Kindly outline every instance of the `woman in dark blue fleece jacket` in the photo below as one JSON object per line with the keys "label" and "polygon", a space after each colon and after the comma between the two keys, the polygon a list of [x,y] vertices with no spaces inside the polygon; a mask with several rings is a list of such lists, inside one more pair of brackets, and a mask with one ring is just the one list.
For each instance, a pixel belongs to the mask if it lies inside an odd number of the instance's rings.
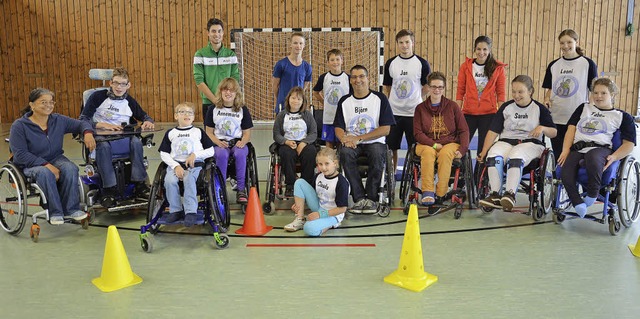
{"label": "woman in dark blue fleece jacket", "polygon": [[29,105],[25,110],[25,114],[12,124],[10,132],[10,146],[13,153],[13,163],[22,169],[25,175],[34,179],[45,195],[49,206],[49,222],[54,225],[63,224],[65,218],[79,220],[86,218],[86,213],[80,210],[78,181],[79,175],[77,166],[63,155],[63,145],[64,135],[68,133],[84,134],[84,141],[87,148],[92,151],[96,146],[93,134],[93,130],[90,123],[74,119],[58,114],[52,114],[54,107],[54,93],[46,89],[36,88],[29,94]]}

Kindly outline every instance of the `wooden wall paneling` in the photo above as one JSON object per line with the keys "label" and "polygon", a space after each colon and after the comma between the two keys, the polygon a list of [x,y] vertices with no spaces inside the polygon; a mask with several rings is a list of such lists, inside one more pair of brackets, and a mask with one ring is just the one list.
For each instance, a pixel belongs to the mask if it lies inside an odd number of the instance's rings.
{"label": "wooden wall paneling", "polygon": [[[533,43],[531,36],[531,19],[532,1],[527,1],[520,4],[521,7],[519,11],[520,12],[519,33],[519,48],[525,48],[529,44]],[[524,69],[520,72],[523,74],[532,74],[534,70],[534,66],[535,62],[530,59],[530,56],[535,53],[531,50],[526,50],[518,50],[517,54],[521,56],[520,60]]]}
{"label": "wooden wall paneling", "polygon": [[[445,52],[442,53],[445,57],[446,65],[446,71],[448,82],[447,89],[449,92],[448,98],[455,99],[456,86],[452,84],[454,84],[455,75],[457,72],[455,65],[457,61],[455,54],[452,54],[455,52],[454,45],[454,37],[456,26],[457,21],[457,17],[452,15],[449,13],[446,18],[446,28],[447,28],[445,40],[446,44]],[[455,12],[455,5],[454,1],[448,1],[447,12]]]}
{"label": "wooden wall paneling", "polygon": [[[609,1],[603,4],[603,16],[600,18],[605,21],[603,30],[605,30],[603,45],[604,43],[604,59],[606,62],[606,72],[613,72],[614,70],[612,66],[612,59],[614,47],[614,41],[620,34],[617,28],[617,24],[613,15],[613,2]],[[616,19],[619,20],[626,20],[624,19]],[[613,78],[615,82],[615,75]]]}
{"label": "wooden wall paneling", "polygon": [[[622,40],[625,36],[617,36],[612,39],[612,46],[613,46],[611,54],[611,69],[619,74],[615,79],[619,80],[621,76],[621,71],[619,63],[619,59],[621,51],[620,47],[623,42]],[[622,10],[622,1],[615,1],[614,8],[612,12],[612,16],[614,17],[613,28],[614,32],[621,29],[627,23],[622,19],[616,19],[616,17],[619,17],[623,11]]]}
{"label": "wooden wall paneling", "polygon": [[168,109],[171,107],[169,103],[173,103],[169,88],[170,88],[168,70],[167,66],[170,65],[170,56],[171,56],[169,44],[166,40],[170,38],[165,35],[170,25],[168,19],[167,1],[158,1],[157,12],[158,32],[157,49],[159,54],[158,61],[159,62],[157,75],[159,92],[158,97],[156,100],[159,105],[161,116],[166,121],[171,121],[173,117],[169,117]]}
{"label": "wooden wall paneling", "polygon": [[[78,74],[78,80],[80,85],[81,91],[78,113],[79,115],[81,112],[81,106],[83,105],[82,96],[82,92],[94,86],[93,81],[88,78],[88,72],[91,67],[90,65],[91,57],[89,53],[88,41],[87,40],[90,35],[88,33],[88,18],[86,13],[89,5],[86,1],[79,1],[77,8],[79,13],[77,21],[78,21],[77,27],[82,31],[82,36],[78,38],[78,42],[77,46],[78,50],[78,69],[76,73]],[[47,32],[53,32],[56,30],[52,28]],[[48,12],[53,5],[52,3],[50,8],[45,8]],[[49,17],[48,21],[53,21]]]}
{"label": "wooden wall paneling", "polygon": [[[80,107],[82,99],[81,69],[82,65],[81,60],[81,43],[84,36],[80,28],[81,24],[79,20],[80,16],[78,0],[70,1],[67,14],[69,26],[68,30],[74,30],[74,32],[68,32],[69,40],[66,45],[68,55],[69,67],[66,71],[67,76],[65,78],[68,87],[66,91],[66,101],[65,105],[68,109],[67,114],[74,118],[78,117],[80,113]],[[53,81],[54,72],[47,74],[48,81]]]}
{"label": "wooden wall paneling", "polygon": [[65,56],[70,53],[71,46],[69,42],[69,32],[56,32],[56,30],[69,30],[68,25],[65,23],[69,15],[66,2],[59,5],[46,1],[42,1],[43,6],[40,13],[36,14],[43,14],[40,18],[43,24],[43,33],[44,41],[43,45],[50,51],[48,55],[45,55],[45,62],[49,82],[56,87],[56,99],[62,103],[57,103],[55,111],[65,114],[69,114],[73,117],[77,117],[76,108],[73,104],[77,100],[73,98],[73,76],[66,76],[67,64],[65,60]]}
{"label": "wooden wall paneling", "polygon": [[511,2],[505,1],[504,7],[505,11],[505,23],[503,37],[504,36],[502,61],[510,65],[509,70],[507,77],[512,77],[512,74],[515,74],[518,62],[514,58],[513,60],[511,53],[516,44],[512,42],[512,34],[513,26],[515,22],[513,19],[513,7]]}
{"label": "wooden wall paneling", "polygon": [[190,43],[179,43],[176,39],[186,39],[183,33],[183,22],[182,15],[178,10],[183,8],[178,5],[178,1],[170,1],[169,6],[169,11],[171,16],[170,21],[170,33],[171,31],[170,44],[171,49],[169,61],[170,65],[168,70],[169,74],[169,84],[172,91],[172,99],[169,106],[173,111],[173,108],[176,104],[190,100],[186,99],[186,95],[190,82],[187,76],[190,73],[186,67],[192,63],[192,59],[189,54],[185,55],[185,48],[188,48]]}
{"label": "wooden wall paneling", "polygon": [[[625,43],[624,67],[623,76],[619,84],[617,83],[621,90],[619,101],[620,107],[634,115],[640,113],[636,110],[638,101],[638,74],[640,71],[637,60],[638,56],[638,34],[636,30],[632,37],[626,37],[623,29],[620,34],[620,37],[624,37]],[[638,20],[638,3],[635,3],[634,10],[634,25]],[[622,16],[626,14],[627,11],[625,7]],[[635,39],[635,43],[633,43],[632,39]]]}
{"label": "wooden wall paneling", "polygon": [[[7,45],[8,40],[0,41],[0,67],[2,71],[3,76],[0,77],[0,92],[8,92],[5,88],[5,81],[4,76],[5,70],[9,69],[7,61],[6,61],[8,56],[7,51]],[[11,32],[7,26],[9,15],[8,11],[4,2],[0,0],[0,15],[5,18],[0,21],[0,27],[5,33],[3,39],[8,38],[8,32]],[[8,116],[8,112],[11,107],[5,104],[3,108],[1,108],[0,113],[0,123],[11,123],[10,119]],[[0,100],[0,104],[4,101]]]}
{"label": "wooden wall paneling", "polygon": [[149,79],[149,82],[152,83],[150,87],[152,92],[148,97],[148,101],[147,103],[154,111],[162,121],[166,121],[162,116],[162,107],[160,104],[160,92],[161,80],[158,72],[154,72],[151,70],[160,70],[160,65],[161,63],[159,59],[160,55],[159,48],[159,23],[157,15],[158,6],[158,2],[150,1],[149,15],[150,23],[149,33],[150,37],[149,41],[151,45],[151,49],[154,56],[151,69],[141,70],[146,74]]}
{"label": "wooden wall paneling", "polygon": [[606,31],[606,7],[602,1],[603,0],[597,0],[596,3],[596,10],[597,18],[593,19],[597,29],[596,34],[595,32],[594,37],[598,42],[598,50],[597,55],[601,61],[602,67],[599,72],[601,76],[603,71],[609,71],[609,62],[607,61],[607,57],[606,38],[613,36],[610,34],[604,34]]}
{"label": "wooden wall paneling", "polygon": [[465,60],[465,41],[463,37],[464,36],[467,22],[466,19],[466,10],[463,9],[464,4],[460,1],[455,1],[454,15],[456,18],[453,42],[454,44],[454,51],[452,52],[454,57],[454,62],[452,66],[453,73],[452,74],[450,83],[453,90],[451,96],[452,101],[456,99],[456,93],[458,82],[457,78],[459,74],[459,67]]}
{"label": "wooden wall paneling", "polygon": [[[70,96],[73,91],[73,75],[72,77],[73,68],[70,35],[71,32],[67,31],[68,32],[59,32],[59,43],[58,52],[60,52],[61,63],[58,70],[62,81],[58,85],[54,84],[50,86],[56,91],[56,98],[59,106],[56,107],[57,111],[63,114],[66,114],[72,117],[76,117],[78,115],[70,113]],[[61,15],[57,18],[62,21],[61,30],[71,30],[70,19],[69,19],[71,8],[66,1],[61,4]]]}
{"label": "wooden wall paneling", "polygon": [[148,58],[139,59],[135,69],[135,74],[133,77],[138,83],[134,92],[132,85],[132,92],[145,111],[149,113],[153,113],[157,122],[162,120],[151,103],[151,99],[154,95],[153,88],[154,87],[152,74],[145,72],[147,69],[150,73],[154,68],[154,63],[155,59],[151,54],[154,52],[152,47],[153,41],[151,33],[154,28],[150,14],[152,4],[149,2],[141,1],[142,23],[140,30],[141,40],[144,45],[141,49],[140,57],[144,56],[145,52],[149,54]]}
{"label": "wooden wall paneling", "polygon": [[6,73],[3,69],[3,78],[9,78],[9,92],[18,92],[9,102],[15,108],[8,117],[9,121],[13,121],[19,117],[20,109],[24,108],[28,101],[24,92],[24,79],[22,63],[21,59],[27,51],[21,43],[20,21],[22,21],[21,8],[19,10],[19,3],[12,1],[8,1],[8,7],[10,11],[11,23],[11,38],[12,44],[7,47],[7,54],[13,55],[9,62],[10,67]]}
{"label": "wooden wall paneling", "polygon": [[435,71],[445,72],[446,76],[446,71],[443,56],[442,45],[441,40],[443,36],[442,31],[442,6],[441,1],[436,0],[431,10],[430,8],[430,13],[433,17],[433,28],[429,31],[428,37],[431,37],[430,43],[433,43],[433,47],[432,50],[436,66],[434,68]]}

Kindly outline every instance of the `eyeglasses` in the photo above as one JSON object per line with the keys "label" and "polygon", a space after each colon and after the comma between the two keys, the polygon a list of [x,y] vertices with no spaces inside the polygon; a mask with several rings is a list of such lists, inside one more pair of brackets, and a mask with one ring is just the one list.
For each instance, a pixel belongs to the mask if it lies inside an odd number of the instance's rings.
{"label": "eyeglasses", "polygon": [[193,115],[195,114],[194,111],[180,110],[181,111],[177,111],[176,114],[185,115]]}
{"label": "eyeglasses", "polygon": [[54,101],[43,101],[39,103],[37,103],[43,106],[54,106],[56,102]]}
{"label": "eyeglasses", "polygon": [[119,87],[125,87],[130,84],[128,83],[130,82],[121,82],[113,81],[110,83],[114,86]]}
{"label": "eyeglasses", "polygon": [[429,87],[433,90],[444,90],[445,88],[445,86],[431,86]]}

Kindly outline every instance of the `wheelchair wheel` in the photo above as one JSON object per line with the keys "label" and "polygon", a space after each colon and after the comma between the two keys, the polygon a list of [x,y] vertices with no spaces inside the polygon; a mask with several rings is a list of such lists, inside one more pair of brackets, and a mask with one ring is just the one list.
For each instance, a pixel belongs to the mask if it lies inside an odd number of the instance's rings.
{"label": "wheelchair wheel", "polygon": [[215,245],[217,249],[223,249],[228,248],[230,241],[228,235],[224,234],[220,234],[216,237],[214,234],[214,245]]}
{"label": "wheelchair wheel", "polygon": [[608,220],[610,234],[615,237],[619,232],[621,228],[621,222],[616,220],[613,215],[614,211],[611,209],[609,209],[609,213]]}
{"label": "wheelchair wheel", "polygon": [[252,145],[253,144],[248,144],[249,148],[249,155],[247,159],[246,185],[247,190],[250,190],[251,187],[256,187],[258,194],[260,194],[259,187],[258,175],[257,160],[255,150]]}
{"label": "wheelchair wheel", "polygon": [[454,213],[454,219],[460,219],[462,214],[463,205],[456,205],[456,207]]}
{"label": "wheelchair wheel", "polygon": [[558,212],[554,210],[552,214],[552,218],[555,224],[560,224],[564,221],[566,217],[565,215]]}
{"label": "wheelchair wheel", "polygon": [[149,236],[142,236],[141,239],[141,248],[142,248],[144,252],[150,253],[152,252],[154,247],[153,242],[153,236],[151,235],[147,235]]}
{"label": "wheelchair wheel", "polygon": [[640,208],[640,164],[632,157],[627,157],[624,162],[620,167],[619,177],[619,181],[617,185],[617,200],[619,211],[618,209],[621,223],[626,227],[630,227],[638,219]]}
{"label": "wheelchair wheel", "polygon": [[264,214],[270,215],[271,214],[275,213],[275,204],[272,202],[266,202],[265,204],[264,202],[262,206]]}
{"label": "wheelchair wheel", "polygon": [[[149,202],[148,203],[147,216],[146,220],[147,224],[151,222],[156,216],[164,211],[167,205],[165,198],[163,182],[167,166],[164,162],[158,166],[150,192]],[[155,225],[151,225],[150,231],[153,235],[158,231],[158,224],[153,224]]]}
{"label": "wheelchair wheel", "polygon": [[475,181],[474,182],[474,177],[473,168],[470,151],[468,151],[463,163],[465,170],[464,176],[466,193],[469,205],[469,209],[473,209],[478,207],[478,199]]}
{"label": "wheelchair wheel", "polygon": [[0,209],[2,214],[0,216],[0,225],[4,230],[10,234],[15,235],[19,234],[22,230],[26,222],[27,214],[27,198],[26,194],[27,190],[25,181],[23,176],[15,165],[11,164],[5,164],[0,170]]}
{"label": "wheelchair wheel", "polygon": [[274,202],[276,197],[275,180],[275,175],[276,155],[271,153],[269,167],[269,172],[267,175],[266,188],[267,186],[266,195],[266,201],[263,206],[263,211],[264,209],[266,214],[267,212],[265,207],[270,203]]}
{"label": "wheelchair wheel", "polygon": [[[553,153],[547,150],[547,154],[542,159],[540,163],[539,174],[538,178],[536,182],[539,193],[539,196],[538,210],[542,210],[542,214],[548,214],[551,210],[555,194],[554,193],[553,177],[555,170],[555,158]],[[534,214],[534,218],[541,213],[539,212],[532,212]],[[543,219],[541,215],[537,220]]]}
{"label": "wheelchair wheel", "polygon": [[387,150],[386,163],[386,170],[385,175],[386,187],[385,187],[388,203],[390,206],[393,202],[395,197],[395,166],[389,163],[393,163],[393,154],[391,150]]}
{"label": "wheelchair wheel", "polygon": [[211,174],[211,183],[208,183],[207,192],[208,192],[207,196],[209,201],[209,206],[211,211],[215,216],[216,221],[226,230],[222,232],[226,232],[230,224],[230,214],[226,190],[226,184],[217,166],[213,166]]}
{"label": "wheelchair wheel", "polygon": [[[487,170],[485,165],[479,165],[478,168],[480,170],[479,177],[477,183],[477,195],[478,201],[485,198],[489,196],[490,192],[490,188]],[[486,213],[492,212],[495,208],[479,205],[482,211]]]}
{"label": "wheelchair wheel", "polygon": [[388,217],[390,213],[390,207],[387,205],[383,205],[378,208],[378,213],[377,211],[378,216],[383,217]]}
{"label": "wheelchair wheel", "polygon": [[415,156],[413,152],[414,148],[412,147],[409,151],[404,163],[403,168],[399,195],[403,206],[408,206],[413,190],[412,190],[415,166],[414,163],[414,158]]}

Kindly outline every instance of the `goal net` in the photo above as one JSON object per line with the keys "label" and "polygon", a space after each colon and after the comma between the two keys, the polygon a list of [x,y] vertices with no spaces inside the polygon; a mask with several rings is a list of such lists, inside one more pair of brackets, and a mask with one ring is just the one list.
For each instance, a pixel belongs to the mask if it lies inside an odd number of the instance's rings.
{"label": "goal net", "polygon": [[306,41],[303,57],[313,68],[311,86],[306,93],[312,105],[316,105],[320,102],[312,100],[312,88],[320,75],[328,71],[326,52],[332,49],[340,49],[344,54],[343,70],[348,73],[350,68],[357,64],[365,66],[369,72],[370,87],[375,90],[381,90],[384,62],[383,52],[384,44],[382,28],[289,28],[257,29],[232,29],[231,34],[231,48],[235,50],[238,57],[240,80],[244,95],[246,105],[251,110],[252,118],[256,120],[269,121],[275,118],[274,110],[275,104],[271,84],[272,74],[275,63],[290,54],[290,37],[292,32],[301,32],[304,36]]}

